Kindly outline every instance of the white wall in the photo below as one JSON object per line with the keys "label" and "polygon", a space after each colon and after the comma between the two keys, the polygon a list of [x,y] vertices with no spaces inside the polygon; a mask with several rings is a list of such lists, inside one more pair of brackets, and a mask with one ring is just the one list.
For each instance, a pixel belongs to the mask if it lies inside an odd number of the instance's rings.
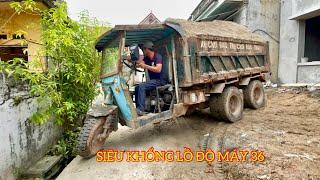
{"label": "white wall", "polygon": [[[30,98],[27,92],[20,89],[12,88],[10,90],[10,98],[8,98],[9,91],[1,79],[0,80],[0,143],[0,179],[14,179],[15,173],[16,170],[23,169],[34,163],[46,153],[50,147],[54,144],[61,133],[61,127],[57,127],[51,122],[41,126],[36,125],[31,123],[29,119],[28,119],[37,108],[35,100]],[[14,97],[21,97],[25,99],[19,104],[14,106]]]}

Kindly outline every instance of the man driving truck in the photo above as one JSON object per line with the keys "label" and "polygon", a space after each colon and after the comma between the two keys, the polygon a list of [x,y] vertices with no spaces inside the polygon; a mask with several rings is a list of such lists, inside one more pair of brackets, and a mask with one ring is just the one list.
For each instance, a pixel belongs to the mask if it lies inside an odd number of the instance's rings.
{"label": "man driving truck", "polygon": [[150,41],[146,41],[143,45],[142,47],[144,55],[144,59],[142,60],[137,61],[137,63],[138,67],[142,68],[148,71],[149,76],[149,80],[145,81],[147,82],[142,83],[135,87],[135,100],[137,112],[138,115],[141,116],[146,114],[145,109],[145,101],[146,91],[149,91],[154,89],[158,86],[160,86],[164,85],[168,83],[168,80],[165,74],[166,73],[163,67],[163,60],[161,55],[154,51],[154,44]]}

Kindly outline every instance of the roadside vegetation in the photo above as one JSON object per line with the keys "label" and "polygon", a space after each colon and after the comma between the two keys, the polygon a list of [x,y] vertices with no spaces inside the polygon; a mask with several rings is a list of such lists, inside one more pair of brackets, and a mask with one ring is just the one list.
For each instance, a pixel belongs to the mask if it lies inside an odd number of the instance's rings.
{"label": "roadside vegetation", "polygon": [[[90,18],[88,12],[84,12],[80,14],[79,21],[74,21],[68,17],[67,6],[65,2],[56,3],[54,8],[44,10],[38,9],[35,1],[31,0],[17,2],[12,2],[11,7],[15,9],[17,16],[21,13],[28,13],[37,14],[42,17],[41,23],[42,27],[41,41],[42,47],[37,58],[28,63],[23,59],[15,58],[7,62],[0,61],[0,72],[3,72],[9,78],[13,78],[17,81],[28,84],[29,88],[30,94],[36,98],[38,105],[38,111],[32,115],[31,121],[40,125],[50,120],[66,129],[66,133],[52,152],[61,154],[67,157],[74,156],[73,149],[76,142],[78,127],[79,126],[97,92],[96,84],[99,78],[101,61],[100,54],[95,50],[94,45],[97,38],[108,27],[102,26],[95,18]],[[17,35],[28,37],[25,31],[20,30]],[[46,58],[46,63],[43,63]]]}

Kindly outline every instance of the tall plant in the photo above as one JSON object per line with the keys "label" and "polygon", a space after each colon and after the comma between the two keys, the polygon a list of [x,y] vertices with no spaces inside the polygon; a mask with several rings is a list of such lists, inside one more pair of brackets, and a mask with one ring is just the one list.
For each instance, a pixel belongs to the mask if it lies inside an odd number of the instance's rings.
{"label": "tall plant", "polygon": [[39,107],[38,111],[34,113],[31,119],[35,122],[40,124],[46,122],[49,118],[53,117],[56,123],[60,125],[67,123],[72,124],[82,115],[86,113],[91,102],[94,98],[96,94],[96,88],[95,83],[97,82],[100,71],[100,60],[99,55],[94,47],[95,40],[101,32],[102,28],[95,19],[90,19],[87,12],[81,13],[79,22],[74,21],[69,18],[67,12],[67,4],[64,2],[56,4],[56,7],[46,10],[33,9],[28,5],[33,5],[32,0],[27,0],[27,9],[20,5],[24,2],[14,2],[13,7],[20,13],[23,11],[35,10],[41,13],[42,18],[41,22],[42,26],[42,41],[43,47],[39,57],[48,56],[48,68],[45,72],[36,70],[34,62],[38,62],[37,66],[42,67],[41,59],[27,63],[20,59],[15,59],[8,63],[1,62],[1,68],[9,74],[19,80],[29,83],[31,94],[37,96]]}

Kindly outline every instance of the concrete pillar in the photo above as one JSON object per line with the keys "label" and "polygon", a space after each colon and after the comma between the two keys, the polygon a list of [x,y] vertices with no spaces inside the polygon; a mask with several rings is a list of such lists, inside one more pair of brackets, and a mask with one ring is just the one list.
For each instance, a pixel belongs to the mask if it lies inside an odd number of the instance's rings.
{"label": "concrete pillar", "polygon": [[297,65],[300,54],[301,57],[301,50],[299,50],[299,41],[302,42],[303,40],[299,34],[301,34],[300,30],[301,30],[305,23],[294,20],[289,20],[289,18],[293,13],[295,4],[293,1],[283,0],[281,2],[281,14],[280,41],[279,66],[279,83],[297,83]]}

